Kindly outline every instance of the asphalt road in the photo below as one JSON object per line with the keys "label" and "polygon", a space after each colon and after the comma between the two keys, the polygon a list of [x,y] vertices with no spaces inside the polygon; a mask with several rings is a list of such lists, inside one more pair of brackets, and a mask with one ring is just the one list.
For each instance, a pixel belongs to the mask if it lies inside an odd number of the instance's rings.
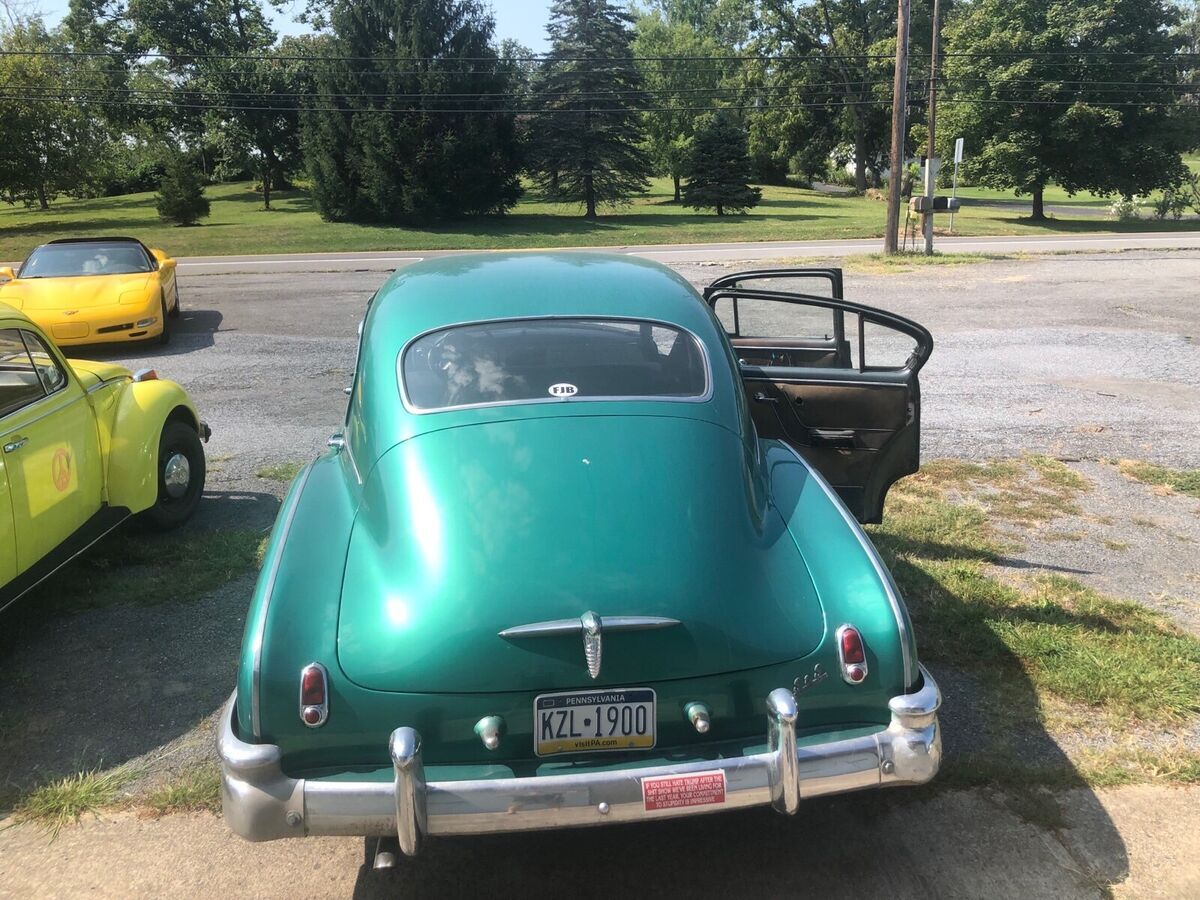
{"label": "asphalt road", "polygon": [[[442,250],[409,252],[315,253],[182,258],[178,263],[183,274],[275,273],[317,271],[386,271],[426,258],[456,254],[462,251]],[[642,256],[670,264],[706,261],[742,261],[784,258],[816,258],[880,252],[882,248],[882,238],[847,240],[623,246],[603,248],[607,251]],[[938,237],[935,248],[944,252],[990,252],[999,253],[1147,249],[1200,249],[1200,231],[1192,232],[1024,236]],[[586,252],[586,248],[568,248],[575,252]]]}
{"label": "asphalt road", "polygon": [[[847,297],[902,313],[924,323],[935,335],[936,348],[922,375],[923,455],[981,459],[1035,452],[1085,459],[1132,457],[1180,467],[1200,467],[1200,309],[1200,246],[1191,251],[1076,254],[933,267],[902,274],[847,274]],[[141,351],[132,359],[124,349],[94,351],[94,355],[150,366],[187,386],[215,430],[209,453],[218,462],[213,480],[240,487],[264,463],[311,458],[341,422],[353,365],[356,329],[368,298],[387,277],[383,270],[324,272],[317,261],[304,272],[202,274],[189,268],[180,275],[183,315],[170,347]],[[706,260],[673,264],[694,283],[701,286],[743,264]]]}

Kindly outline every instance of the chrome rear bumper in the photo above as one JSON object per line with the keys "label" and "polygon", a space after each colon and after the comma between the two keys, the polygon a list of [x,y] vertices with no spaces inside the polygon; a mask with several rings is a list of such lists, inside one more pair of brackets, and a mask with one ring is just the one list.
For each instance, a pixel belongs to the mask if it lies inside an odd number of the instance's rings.
{"label": "chrome rear bumper", "polygon": [[[235,834],[256,841],[313,835],[398,836],[404,853],[415,854],[424,835],[470,834],[546,829],[670,818],[770,804],[782,813],[795,814],[802,799],[863,789],[927,782],[937,773],[941,757],[941,738],[936,714],[942,700],[936,682],[922,666],[923,683],[919,690],[890,700],[891,721],[887,729],[865,736],[796,748],[796,703],[790,691],[777,688],[767,699],[768,751],[748,756],[664,766],[551,776],[462,781],[426,782],[419,736],[411,727],[396,728],[389,741],[395,776],[392,782],[354,782],[293,779],[282,773],[279,747],[243,743],[233,732],[234,698],[225,706],[218,734],[224,815]],[[650,777],[722,772],[724,802],[648,809],[641,782]]]}

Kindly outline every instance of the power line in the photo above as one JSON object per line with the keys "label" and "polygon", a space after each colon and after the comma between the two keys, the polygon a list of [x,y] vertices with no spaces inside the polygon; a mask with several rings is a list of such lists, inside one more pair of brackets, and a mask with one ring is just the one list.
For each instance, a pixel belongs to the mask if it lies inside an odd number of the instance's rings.
{"label": "power line", "polygon": [[[447,115],[480,114],[484,115],[599,114],[625,112],[625,107],[572,109],[513,109],[501,106],[481,108],[464,105],[460,107],[350,107],[332,106],[298,108],[307,112],[374,113],[420,115]],[[824,101],[791,103],[768,103],[654,107],[637,110],[641,112],[711,112],[719,110],[759,111],[855,107],[860,106],[888,106],[890,102],[879,99],[859,100],[832,98]],[[296,112],[298,107],[292,106],[254,105],[247,103],[169,103],[123,99],[97,99],[87,101],[96,105],[153,108],[169,112],[180,108],[217,111],[272,112]],[[1060,100],[959,97],[952,96],[939,99],[944,103],[967,103],[985,105],[1011,105],[1064,107],[1082,102],[1101,108],[1162,106],[1166,100],[1088,102],[1077,98]],[[3,94],[0,99],[25,102],[79,102],[76,95],[66,92],[58,94]],[[922,99],[918,93],[911,102]]]}
{"label": "power line", "polygon": [[[680,55],[676,56],[631,56],[620,59],[585,56],[559,56],[552,53],[522,57],[478,56],[397,57],[308,54],[242,53],[231,54],[149,51],[92,51],[72,49],[54,50],[0,49],[0,56],[134,59],[254,61],[410,63],[448,64],[453,63],[486,63],[496,66],[520,62],[540,63],[601,62],[608,66],[647,63],[701,62],[707,63],[808,62],[831,60],[894,60],[894,54],[832,54],[819,51],[809,54]],[[951,51],[940,53],[941,57],[989,59],[999,57],[1032,58],[1099,58],[1177,60],[1200,60],[1200,53],[1115,51],[1078,49],[1058,51]],[[930,52],[913,50],[909,55],[913,58],[927,58]]]}
{"label": "power line", "polygon": [[[360,91],[274,91],[249,88],[242,90],[183,85],[173,88],[144,88],[132,86],[75,86],[70,81],[49,79],[22,86],[0,87],[0,97],[3,91],[69,91],[78,96],[162,96],[169,97],[214,95],[224,97],[291,99],[377,98],[422,100],[479,99],[514,100],[534,99],[550,101],[633,98],[712,97],[755,95],[796,91],[800,93],[842,93],[851,88],[880,87],[891,83],[891,78],[878,77],[873,79],[742,86],[687,88],[652,88],[587,91],[532,92],[529,97],[513,92]],[[939,79],[939,84],[950,87],[985,87],[1000,91],[1015,85],[1032,86],[1054,92],[1065,86],[1086,86],[1088,90],[1076,92],[1089,95],[1095,91],[1132,93],[1170,91],[1192,92],[1200,89],[1200,82],[1172,83],[1168,82],[1038,79],[1005,79],[998,81],[976,78]],[[909,90],[914,91],[926,78],[922,76],[908,79]]]}

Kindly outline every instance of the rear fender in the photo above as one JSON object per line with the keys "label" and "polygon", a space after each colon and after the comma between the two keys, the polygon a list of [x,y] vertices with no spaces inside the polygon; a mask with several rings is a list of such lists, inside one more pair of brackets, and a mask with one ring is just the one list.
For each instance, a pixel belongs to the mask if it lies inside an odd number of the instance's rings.
{"label": "rear fender", "polygon": [[830,640],[840,624],[854,624],[866,644],[871,673],[869,681],[852,689],[855,697],[863,697],[873,689],[881,692],[877,699],[886,703],[886,699],[915,689],[920,679],[910,617],[891,575],[865,532],[826,481],[787,444],[777,441],[761,442],[770,481],[772,501],[804,557],[826,613]]}
{"label": "rear fender", "polygon": [[130,383],[120,398],[112,424],[110,453],[108,459],[108,496],[110,505],[125,507],[134,513],[148,509],[156,502],[158,495],[158,447],[162,431],[167,422],[179,419],[199,431],[199,416],[183,388],[174,382],[161,380]]}

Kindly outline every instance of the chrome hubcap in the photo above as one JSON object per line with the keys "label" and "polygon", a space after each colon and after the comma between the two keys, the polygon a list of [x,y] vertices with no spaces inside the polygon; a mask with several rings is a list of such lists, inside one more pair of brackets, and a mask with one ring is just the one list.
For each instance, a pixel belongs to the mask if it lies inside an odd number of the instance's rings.
{"label": "chrome hubcap", "polygon": [[190,480],[190,464],[186,456],[181,453],[176,453],[168,458],[164,468],[163,479],[166,492],[172,499],[179,499],[186,493]]}

